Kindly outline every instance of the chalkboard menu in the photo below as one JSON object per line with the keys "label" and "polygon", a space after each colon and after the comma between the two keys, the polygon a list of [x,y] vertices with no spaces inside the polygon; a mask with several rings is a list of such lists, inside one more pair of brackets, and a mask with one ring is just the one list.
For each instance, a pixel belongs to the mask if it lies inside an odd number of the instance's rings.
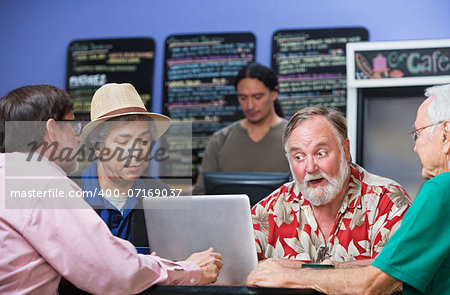
{"label": "chalkboard menu", "polygon": [[77,115],[90,113],[90,101],[95,91],[101,86],[107,83],[131,83],[137,90],[149,110],[151,110],[151,103],[155,44],[153,39],[149,38],[126,38],[122,39],[82,40],[76,40],[70,43],[68,51],[68,61],[67,70],[66,89],[70,94],[74,102],[74,113]]}
{"label": "chalkboard menu", "polygon": [[429,76],[433,76],[450,75],[450,47],[442,47],[438,48],[418,48],[362,51],[355,51],[355,80],[370,79],[381,79],[418,77]]}
{"label": "chalkboard menu", "polygon": [[280,30],[274,33],[272,43],[272,68],[278,75],[280,86],[278,97],[287,118],[291,117],[295,112],[305,107],[316,105],[321,105],[338,108],[345,113],[346,109],[346,42],[368,41],[368,31],[363,28],[338,28],[335,29]]}
{"label": "chalkboard menu", "polygon": [[242,117],[233,83],[234,78],[242,67],[255,60],[255,36],[250,33],[236,33],[232,34],[171,35],[166,39],[165,50],[165,63],[163,101],[164,113],[176,121],[192,121],[193,179],[195,180],[204,150],[212,133]]}

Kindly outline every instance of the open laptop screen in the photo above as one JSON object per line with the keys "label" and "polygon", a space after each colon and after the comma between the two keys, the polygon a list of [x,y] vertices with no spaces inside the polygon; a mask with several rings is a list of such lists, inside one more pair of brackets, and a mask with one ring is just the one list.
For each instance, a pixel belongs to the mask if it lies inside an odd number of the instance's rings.
{"label": "open laptop screen", "polygon": [[150,250],[156,252],[158,256],[173,260],[184,260],[193,253],[203,251],[212,246],[216,252],[221,253],[224,264],[219,274],[217,285],[245,285],[247,276],[257,264],[257,258],[250,212],[249,200],[247,195],[215,195],[193,196],[173,198],[145,198],[143,204]]}

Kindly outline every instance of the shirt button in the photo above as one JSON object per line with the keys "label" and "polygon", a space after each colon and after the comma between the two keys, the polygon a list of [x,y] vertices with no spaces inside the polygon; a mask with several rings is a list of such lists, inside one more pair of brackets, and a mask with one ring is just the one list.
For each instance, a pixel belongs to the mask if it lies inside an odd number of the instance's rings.
{"label": "shirt button", "polygon": [[191,278],[190,281],[191,284],[194,284],[195,283],[195,279],[193,278]]}

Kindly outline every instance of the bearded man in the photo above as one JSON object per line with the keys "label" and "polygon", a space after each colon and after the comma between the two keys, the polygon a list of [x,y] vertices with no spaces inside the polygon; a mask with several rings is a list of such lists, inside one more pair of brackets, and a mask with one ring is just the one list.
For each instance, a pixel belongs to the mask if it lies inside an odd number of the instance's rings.
{"label": "bearded man", "polygon": [[329,259],[335,263],[342,263],[342,267],[370,264],[401,224],[402,219],[411,202],[410,198],[404,188],[394,181],[369,173],[359,166],[351,162],[350,147],[345,119],[339,111],[320,106],[306,108],[299,111],[291,118],[284,133],[283,142],[286,154],[294,180],[283,185],[252,208],[252,215],[258,259],[275,258],[290,259],[280,261],[287,264],[311,262],[316,263]]}

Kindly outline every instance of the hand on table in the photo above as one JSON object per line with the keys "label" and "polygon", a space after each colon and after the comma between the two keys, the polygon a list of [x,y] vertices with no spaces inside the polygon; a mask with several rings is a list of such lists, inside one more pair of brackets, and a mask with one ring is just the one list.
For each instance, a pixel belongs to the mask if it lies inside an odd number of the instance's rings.
{"label": "hand on table", "polygon": [[286,267],[282,265],[278,259],[266,259],[268,260],[261,261],[253,271],[249,275],[247,278],[247,283],[249,286],[272,287],[284,287],[284,274],[286,270]]}
{"label": "hand on table", "polygon": [[202,274],[200,282],[197,284],[204,285],[216,282],[219,274],[219,271],[223,265],[222,258],[221,254],[214,252],[212,247],[207,250],[202,252],[194,253],[185,260],[192,261],[198,265],[201,269]]}

